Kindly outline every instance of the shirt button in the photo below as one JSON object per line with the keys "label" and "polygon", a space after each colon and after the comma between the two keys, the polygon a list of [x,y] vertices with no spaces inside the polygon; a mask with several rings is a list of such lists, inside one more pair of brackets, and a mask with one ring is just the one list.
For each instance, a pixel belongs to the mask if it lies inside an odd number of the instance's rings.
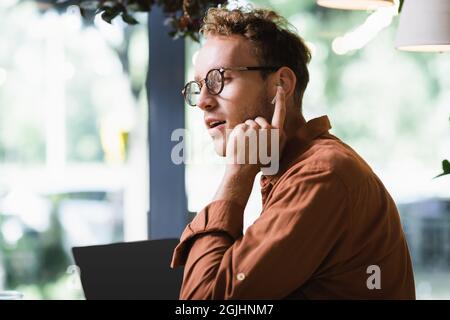
{"label": "shirt button", "polygon": [[241,281],[245,279],[245,274],[244,273],[240,273],[238,274],[237,275],[237,280]]}

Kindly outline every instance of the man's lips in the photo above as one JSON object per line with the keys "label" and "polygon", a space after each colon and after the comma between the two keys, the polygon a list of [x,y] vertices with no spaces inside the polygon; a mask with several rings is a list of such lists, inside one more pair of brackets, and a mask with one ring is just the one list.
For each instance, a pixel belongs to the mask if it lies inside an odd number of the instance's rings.
{"label": "man's lips", "polygon": [[208,129],[211,129],[217,127],[226,123],[226,121],[222,119],[210,117],[209,118],[205,118],[205,124]]}
{"label": "man's lips", "polygon": [[208,131],[211,135],[212,134],[223,131],[225,128],[226,123],[224,121],[223,123],[217,124],[216,125],[209,128]]}

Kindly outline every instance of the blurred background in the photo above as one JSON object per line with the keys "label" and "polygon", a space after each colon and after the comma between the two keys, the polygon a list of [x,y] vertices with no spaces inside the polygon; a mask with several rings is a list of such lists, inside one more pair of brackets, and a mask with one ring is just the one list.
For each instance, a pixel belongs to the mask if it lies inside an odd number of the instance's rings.
{"label": "blurred background", "polygon": [[[73,279],[71,247],[148,239],[149,181],[148,123],[149,117],[146,86],[149,50],[147,14],[134,15],[140,24],[130,26],[116,18],[111,25],[96,17],[90,25],[81,20],[79,9],[73,5],[60,11],[39,1],[1,0],[0,5],[0,290],[19,290],[27,299],[83,299],[79,284]],[[250,4],[272,8],[285,16],[307,42],[313,57],[309,67],[311,80],[306,92],[303,110],[307,120],[325,114],[329,116],[332,126],[331,132],[350,145],[365,158],[384,183],[397,203],[413,259],[417,298],[422,299],[450,299],[450,175],[432,179],[441,172],[441,161],[450,156],[450,54],[401,52],[395,49],[394,42],[399,18],[389,9],[374,12],[333,10],[317,6],[315,0],[257,0],[233,2],[237,5]],[[189,158],[185,168],[187,213],[197,212],[211,200],[222,176],[223,164],[215,155],[203,123],[202,111],[179,104],[179,112],[185,113],[185,124],[194,143],[187,143]],[[261,207],[258,177],[245,214],[245,229],[258,217]],[[186,81],[193,78],[192,60],[201,44],[185,38]],[[174,95],[182,88],[174,88]]]}

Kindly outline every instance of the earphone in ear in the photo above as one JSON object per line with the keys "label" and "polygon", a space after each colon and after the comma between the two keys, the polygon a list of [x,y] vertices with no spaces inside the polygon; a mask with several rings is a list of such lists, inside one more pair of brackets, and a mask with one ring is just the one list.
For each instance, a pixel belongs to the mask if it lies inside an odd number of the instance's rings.
{"label": "earphone in ear", "polygon": [[[271,104],[275,104],[278,93],[278,89],[277,88],[277,93],[276,94],[271,102]],[[276,87],[281,87],[281,85],[282,84],[278,83],[277,82]]]}
{"label": "earphone in ear", "polygon": [[276,94],[271,102],[271,104],[275,104],[277,96],[277,94]]}

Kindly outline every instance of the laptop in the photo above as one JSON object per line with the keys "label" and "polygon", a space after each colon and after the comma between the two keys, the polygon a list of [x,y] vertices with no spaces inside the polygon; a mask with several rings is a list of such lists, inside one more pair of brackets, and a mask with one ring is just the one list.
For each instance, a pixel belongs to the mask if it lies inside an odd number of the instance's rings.
{"label": "laptop", "polygon": [[136,300],[152,300],[167,299],[174,300],[178,299],[182,282],[183,268],[170,269],[170,264],[174,248],[179,243],[179,239],[163,239],[134,242],[129,242],[83,247],[73,247],[72,251],[76,265],[80,270],[80,276],[83,289],[86,299],[91,300],[107,300],[114,299],[127,300],[131,299]]}

